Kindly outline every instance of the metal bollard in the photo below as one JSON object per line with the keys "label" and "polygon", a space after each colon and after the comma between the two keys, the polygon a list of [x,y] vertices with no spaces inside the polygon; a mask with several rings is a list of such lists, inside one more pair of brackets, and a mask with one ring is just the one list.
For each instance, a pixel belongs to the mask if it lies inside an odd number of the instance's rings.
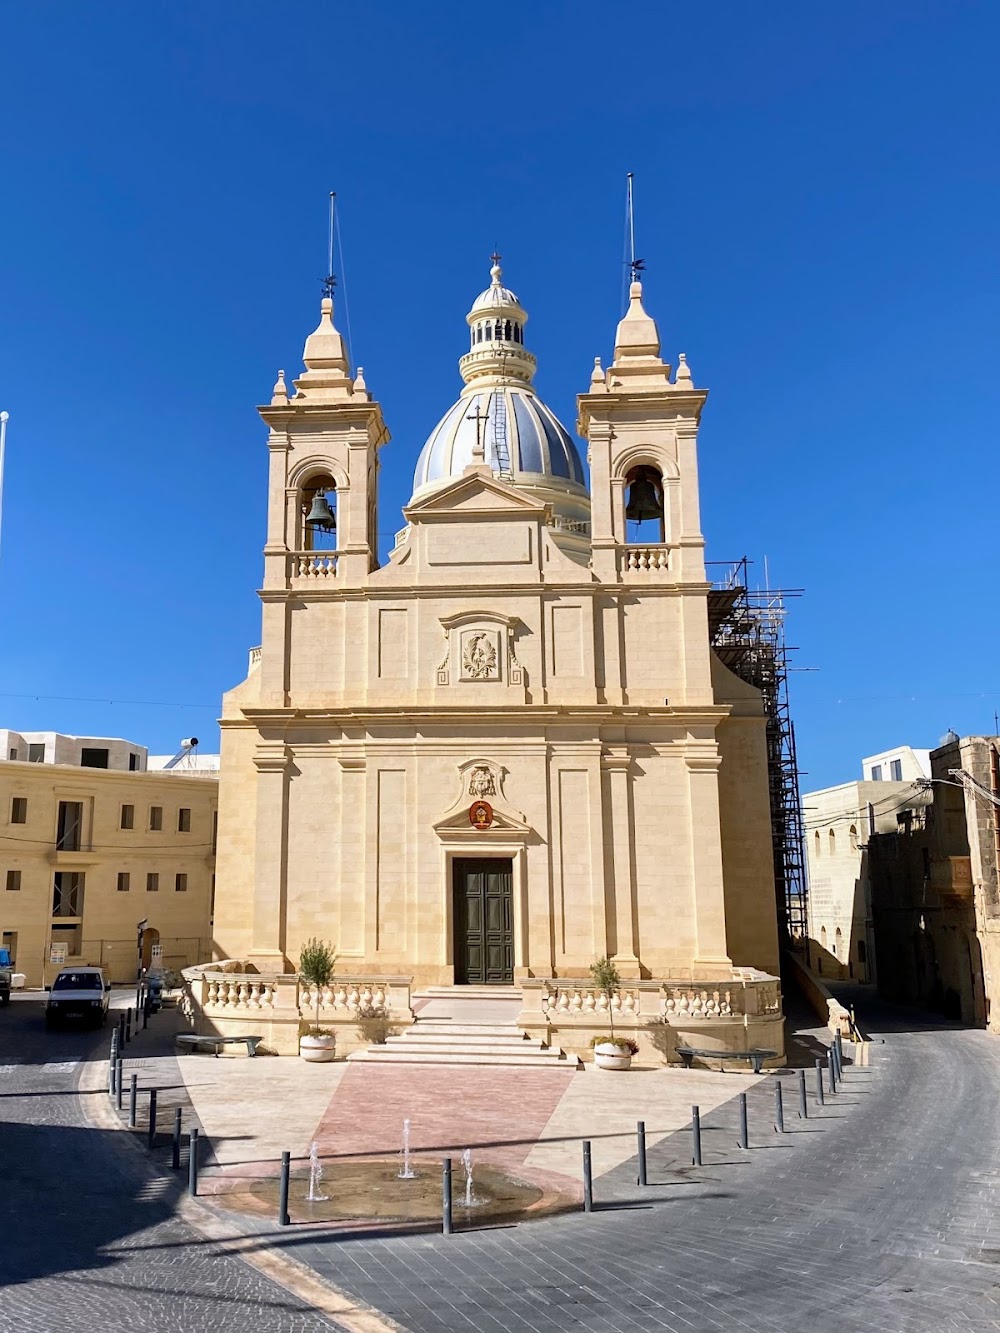
{"label": "metal bollard", "polygon": [[816,1079],[816,1096],[817,1104],[821,1106],[825,1105],[822,1071],[823,1067],[823,1062],[818,1056],[815,1061]]}
{"label": "metal bollard", "polygon": [[745,1092],[739,1093],[739,1110],[740,1128],[739,1147],[745,1150],[749,1149],[748,1127],[747,1096]]}
{"label": "metal bollard", "polygon": [[116,1038],[116,1034],[112,1034],[109,1058],[108,1088],[109,1096],[114,1097],[115,1093],[116,1079],[116,1064],[118,1053],[118,1048]]}
{"label": "metal bollard", "polygon": [[118,1047],[120,1051],[125,1046],[125,1015],[120,1013],[118,1021]]}
{"label": "metal bollard", "polygon": [[591,1142],[584,1140],[583,1145],[583,1174],[584,1196],[584,1211],[588,1213],[593,1211],[592,1167]]}
{"label": "metal bollard", "polygon": [[777,1133],[784,1134],[785,1130],[783,1110],[783,1090],[780,1082],[775,1082],[775,1129]]}
{"label": "metal bollard", "polygon": [[829,1076],[830,1092],[834,1094],[837,1090],[835,1067],[836,1058],[832,1045],[828,1050],[827,1059],[827,1063]]}
{"label": "metal bollard", "polygon": [[835,1034],[834,1043],[834,1047],[836,1066],[836,1070],[838,1082],[843,1083],[843,1049],[841,1033],[839,1031]]}
{"label": "metal bollard", "polygon": [[175,1111],[174,1125],[172,1143],[172,1160],[171,1165],[174,1170],[178,1170],[180,1166],[182,1123],[182,1111],[179,1106]]}
{"label": "metal bollard", "polygon": [[150,1150],[154,1149],[156,1137],[157,1101],[157,1090],[153,1087],[150,1092],[148,1125],[147,1138],[147,1145]]}
{"label": "metal bollard", "polygon": [[692,1122],[693,1150],[692,1165],[701,1167],[702,1163],[701,1129],[700,1124],[700,1111],[698,1105],[692,1106]]}
{"label": "metal bollard", "polygon": [[442,1234],[451,1235],[453,1231],[452,1200],[452,1158],[444,1158],[442,1164]]}
{"label": "metal bollard", "polygon": [[804,1069],[799,1069],[798,1074],[799,1104],[799,1117],[803,1119],[808,1119],[808,1108],[806,1084],[806,1074]]}
{"label": "metal bollard", "polygon": [[638,1156],[638,1177],[637,1182],[639,1186],[647,1186],[647,1163],[646,1146],[645,1125],[643,1121],[638,1121],[637,1126]]}
{"label": "metal bollard", "polygon": [[282,1226],[290,1225],[290,1218],[288,1206],[289,1201],[290,1167],[291,1153],[285,1150],[282,1154],[279,1194],[279,1201],[278,1224]]}
{"label": "metal bollard", "polygon": [[122,1058],[119,1056],[116,1060],[116,1109],[121,1112],[123,1105],[123,1085],[124,1079]]}
{"label": "metal bollard", "polygon": [[146,1030],[148,1026],[149,1009],[147,1004],[144,1004],[142,1008],[142,1024],[143,1030]]}
{"label": "metal bollard", "polygon": [[138,1014],[142,1000],[142,984],[141,982],[137,985],[136,996],[136,1002],[135,1006],[136,1014]]}
{"label": "metal bollard", "polygon": [[130,1042],[131,1038],[132,1010],[131,1005],[126,1009],[125,1026],[125,1041],[127,1045]]}
{"label": "metal bollard", "polygon": [[197,1196],[198,1160],[198,1150],[199,1132],[197,1127],[192,1127],[189,1136],[188,1193],[192,1196]]}
{"label": "metal bollard", "polygon": [[138,1074],[132,1073],[130,1080],[129,1107],[129,1128],[135,1128],[137,1121],[137,1106]]}

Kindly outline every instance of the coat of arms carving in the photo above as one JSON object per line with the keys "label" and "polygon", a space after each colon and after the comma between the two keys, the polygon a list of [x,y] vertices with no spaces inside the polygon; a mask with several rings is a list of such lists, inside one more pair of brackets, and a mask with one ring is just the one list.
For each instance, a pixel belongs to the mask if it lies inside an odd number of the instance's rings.
{"label": "coat of arms carving", "polygon": [[470,778],[468,792],[470,796],[480,798],[496,795],[496,783],[492,772],[486,765],[474,767]]}

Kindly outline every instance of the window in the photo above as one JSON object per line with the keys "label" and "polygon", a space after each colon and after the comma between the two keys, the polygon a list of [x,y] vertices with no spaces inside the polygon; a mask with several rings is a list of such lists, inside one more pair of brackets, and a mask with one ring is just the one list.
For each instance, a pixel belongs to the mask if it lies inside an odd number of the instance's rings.
{"label": "window", "polygon": [[117,892],[130,892],[130,872],[118,872],[117,879]]}
{"label": "window", "polygon": [[11,964],[16,966],[17,945],[18,933],[13,931],[5,931],[2,935],[2,942],[0,946],[8,951]]}
{"label": "window", "polygon": [[860,964],[864,965],[867,961],[866,956],[866,946],[864,942],[859,940],[857,943],[857,950],[858,960]]}
{"label": "window", "polygon": [[163,808],[159,806],[150,806],[149,827],[151,831],[158,831],[162,830],[162,824]]}
{"label": "window", "polygon": [[212,819],[212,831],[211,850],[213,855],[217,852],[218,829],[218,811],[214,809]]}
{"label": "window", "polygon": [[60,801],[58,807],[56,851],[80,851],[82,843],[83,807],[81,803]]}
{"label": "window", "polygon": [[902,767],[901,760],[892,760],[890,764],[890,772],[891,780],[896,781],[902,781]]}
{"label": "window", "polygon": [[178,810],[178,832],[191,832],[191,809],[182,807]]}
{"label": "window", "polygon": [[186,892],[188,885],[188,878],[187,873],[177,873],[175,876],[175,892]]}
{"label": "window", "polygon": [[871,770],[871,781],[882,781],[882,765],[874,765]]}
{"label": "window", "polygon": [[10,869],[6,873],[6,890],[12,892],[21,890],[21,877],[22,871]]}
{"label": "window", "polygon": [[82,942],[82,927],[78,924],[53,924],[51,934],[51,942],[55,945],[65,945],[67,958],[79,958],[81,954]]}
{"label": "window", "polygon": [[829,850],[831,855],[835,855],[836,851],[836,842],[835,831],[832,827],[829,831]]}
{"label": "window", "polygon": [[128,765],[129,771],[138,771],[139,767],[139,755],[133,752],[129,752],[129,763]]}
{"label": "window", "polygon": [[9,751],[9,760],[13,761],[17,761],[18,757],[18,751],[16,747],[12,747]]}
{"label": "window", "polygon": [[134,805],[128,804],[121,805],[120,827],[124,830],[132,830],[134,827]]}
{"label": "window", "polygon": [[25,797],[12,797],[10,822],[13,824],[26,824],[27,800]]}
{"label": "window", "polygon": [[819,830],[816,830],[814,837],[814,849],[815,857],[819,858],[821,854],[821,836]]}
{"label": "window", "polygon": [[146,878],[146,888],[147,892],[158,892],[159,886],[159,874],[156,872],[148,872]]}
{"label": "window", "polygon": [[103,990],[101,973],[95,972],[81,972],[61,972],[53,983],[52,987],[53,991],[65,990]]}
{"label": "window", "polygon": [[849,829],[850,845],[852,851],[858,850],[858,838],[856,826],[852,824]]}
{"label": "window", "polygon": [[45,747],[43,743],[29,743],[28,752],[28,762],[44,762],[45,758]]}
{"label": "window", "polygon": [[82,746],[80,764],[84,767],[107,769],[109,765],[109,752],[107,748],[87,747]]}
{"label": "window", "polygon": [[842,943],[842,930],[837,926],[835,933],[835,941],[833,947],[833,952],[836,957],[841,957]]}
{"label": "window", "polygon": [[53,885],[53,900],[52,917],[57,918],[63,917],[78,918],[83,916],[84,874],[75,872],[56,872]]}

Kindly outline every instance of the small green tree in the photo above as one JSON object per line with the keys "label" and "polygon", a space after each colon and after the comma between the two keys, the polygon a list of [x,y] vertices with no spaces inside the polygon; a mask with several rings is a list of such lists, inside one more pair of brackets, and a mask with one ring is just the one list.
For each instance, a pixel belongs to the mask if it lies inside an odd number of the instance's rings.
{"label": "small green tree", "polygon": [[331,945],[314,937],[306,941],[300,952],[299,969],[300,978],[309,985],[316,987],[316,1019],[315,1028],[319,1031],[320,1006],[322,989],[332,981],[337,957]]}
{"label": "small green tree", "polygon": [[612,1041],[614,1040],[612,1001],[621,984],[621,979],[614,962],[606,956],[602,956],[590,966],[591,975],[596,989],[606,996],[608,1000],[608,1012],[609,1024]]}

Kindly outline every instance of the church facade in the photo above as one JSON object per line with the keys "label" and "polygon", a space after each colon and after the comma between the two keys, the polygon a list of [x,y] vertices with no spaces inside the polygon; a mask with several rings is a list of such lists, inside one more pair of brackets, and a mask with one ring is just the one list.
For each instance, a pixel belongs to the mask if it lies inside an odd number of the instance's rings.
{"label": "church facade", "polygon": [[467,314],[469,348],[458,362],[464,387],[420,451],[404,525],[385,564],[378,559],[378,473],[390,437],[378,403],[349,364],[328,297],[293,387],[280,374],[269,404],[258,409],[269,431],[269,504],[264,560],[262,641],[247,678],[224,698],[215,934],[218,954],[264,974],[293,972],[303,940],[315,935],[334,942],[340,974],[411,978],[414,985],[520,986],[540,1013],[602,954],[640,991],[659,990],[661,1015],[672,983],[713,997],[777,972],[778,948],[763,707],[759,693],[727,670],[710,650],[696,439],[707,392],[695,386],[683,354],[672,374],[636,281],[606,370],[597,360],[577,412],[590,478],[572,437],[534,391],[525,310],[494,263],[490,283]]}

